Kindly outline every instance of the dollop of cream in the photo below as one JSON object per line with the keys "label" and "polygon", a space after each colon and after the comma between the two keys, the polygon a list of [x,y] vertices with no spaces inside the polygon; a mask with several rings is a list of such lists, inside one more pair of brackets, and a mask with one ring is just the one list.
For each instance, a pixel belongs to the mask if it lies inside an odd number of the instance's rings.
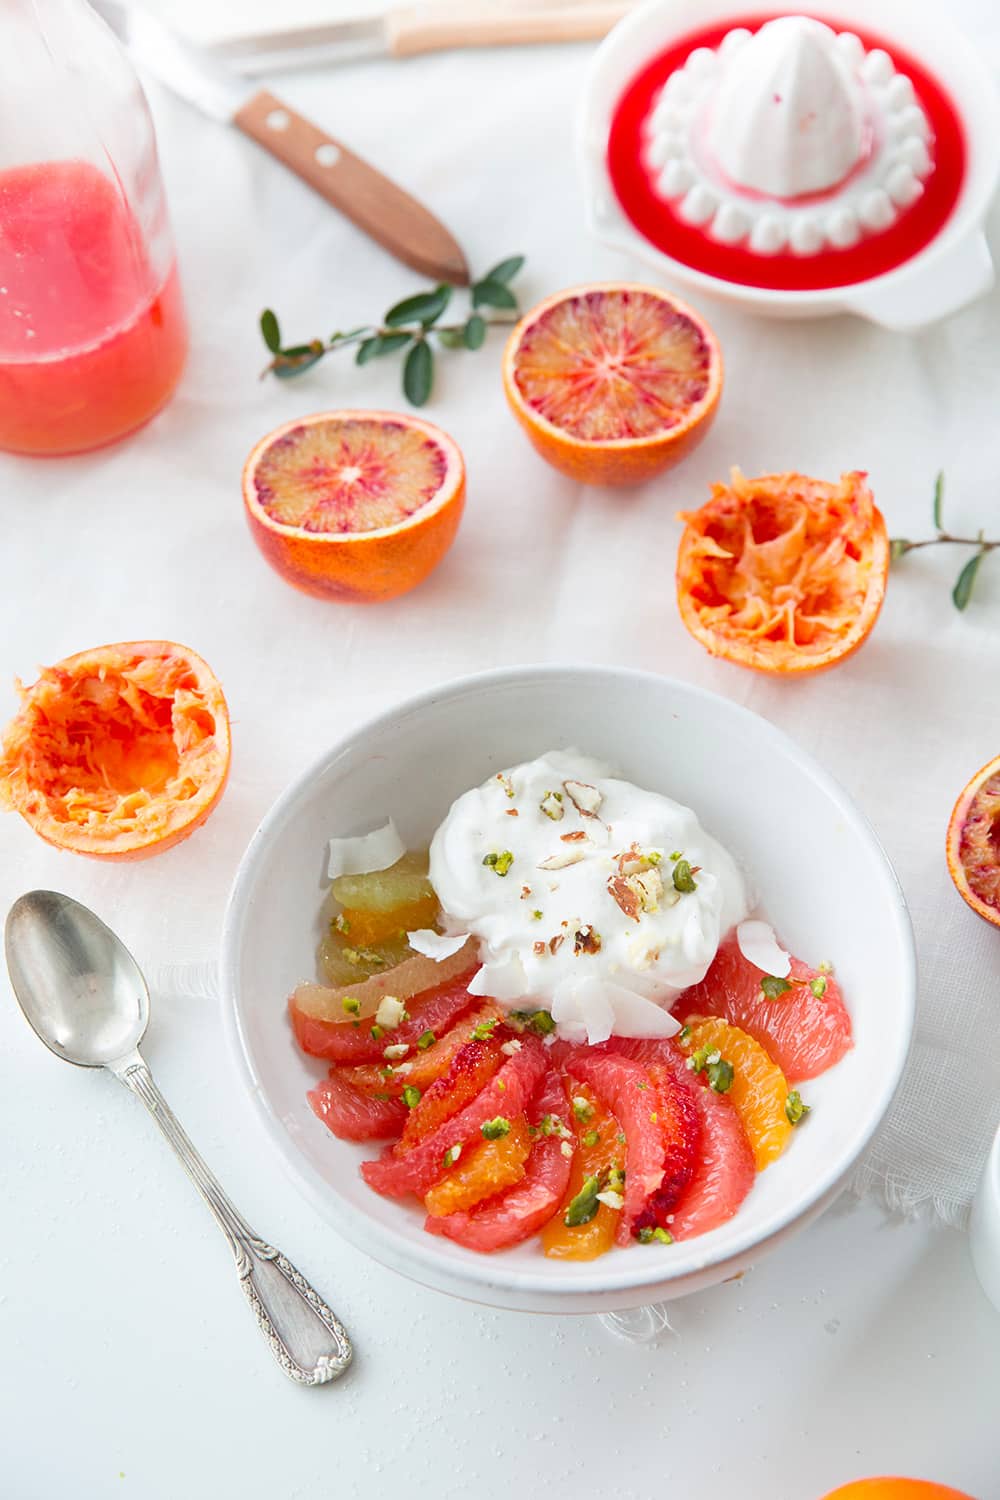
{"label": "dollop of cream", "polygon": [[[611,1036],[668,1036],[679,1028],[667,1010],[680,992],[703,979],[724,934],[747,915],[748,901],[743,877],[731,855],[702,828],[694,812],[666,796],[618,778],[609,767],[574,750],[553,751],[497,774],[457,799],[434,836],[430,851],[430,876],[450,930],[471,933],[479,939],[482,965],[469,988],[511,1009],[549,1009],[564,1039],[597,1043]],[[681,860],[694,872],[688,881]]]}

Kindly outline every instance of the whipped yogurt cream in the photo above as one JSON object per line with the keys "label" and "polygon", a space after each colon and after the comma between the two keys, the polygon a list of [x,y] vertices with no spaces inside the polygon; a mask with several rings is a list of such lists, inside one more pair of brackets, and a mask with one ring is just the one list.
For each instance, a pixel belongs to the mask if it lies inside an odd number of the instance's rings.
{"label": "whipped yogurt cream", "polygon": [[564,1039],[597,1043],[611,1036],[667,1036],[679,1028],[667,1009],[681,991],[702,979],[725,933],[748,914],[745,880],[729,853],[703,830],[694,812],[669,798],[619,779],[608,766],[572,750],[550,752],[499,774],[458,798],[434,836],[430,851],[430,877],[452,932],[472,933],[480,940],[482,965],[469,988],[510,1009],[548,1009]]}

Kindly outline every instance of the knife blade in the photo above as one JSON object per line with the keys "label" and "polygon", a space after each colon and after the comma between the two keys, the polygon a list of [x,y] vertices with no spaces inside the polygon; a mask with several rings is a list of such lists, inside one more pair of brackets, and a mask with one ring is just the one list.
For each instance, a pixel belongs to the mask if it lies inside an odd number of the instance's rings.
{"label": "knife blade", "polygon": [[259,89],[217,61],[202,48],[183,39],[155,16],[114,0],[90,0],[94,8],[137,62],[181,97],[212,118],[233,125],[263,147],[396,258],[433,279],[466,286],[470,278],[465,256],[453,236],[428,209],[340,142],[325,133],[266,89]]}
{"label": "knife blade", "polygon": [[460,7],[452,0],[425,0],[419,4],[391,8],[380,14],[225,37],[210,44],[213,55],[233,65],[246,76],[276,69],[343,63],[371,56],[405,57],[439,50],[601,39],[634,5],[636,0],[464,0]]}

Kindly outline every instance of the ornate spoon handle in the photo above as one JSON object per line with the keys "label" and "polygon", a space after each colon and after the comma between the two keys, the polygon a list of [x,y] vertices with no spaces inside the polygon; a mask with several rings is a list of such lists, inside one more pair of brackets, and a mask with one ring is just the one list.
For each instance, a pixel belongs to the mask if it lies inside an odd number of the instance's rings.
{"label": "ornate spoon handle", "polygon": [[350,1339],[338,1318],[301,1274],[282,1253],[257,1236],[238,1213],[178,1122],[141,1057],[136,1053],[114,1068],[117,1077],[143,1101],[210,1209],[233,1249],[242,1289],[279,1364],[291,1380],[314,1386],[337,1378],[347,1369],[353,1355]]}

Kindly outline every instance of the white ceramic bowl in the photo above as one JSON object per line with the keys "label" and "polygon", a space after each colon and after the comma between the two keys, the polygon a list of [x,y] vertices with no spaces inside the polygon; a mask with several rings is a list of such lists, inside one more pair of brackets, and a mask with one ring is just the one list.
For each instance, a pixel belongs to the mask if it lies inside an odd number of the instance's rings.
{"label": "white ceramic bowl", "polygon": [[649,0],[616,24],[594,55],[577,120],[577,144],[590,228],[601,241],[638,257],[676,282],[771,316],[798,317],[853,312],[889,328],[905,331],[931,323],[985,293],[993,284],[994,268],[982,227],[1000,175],[1000,97],[990,71],[974,47],[952,24],[946,5],[915,6],[911,0],[809,0],[802,10],[843,30],[852,26],[881,36],[922,61],[944,85],[958,107],[966,130],[967,170],[960,198],[948,222],[926,248],[900,267],[880,276],[842,287],[804,291],[787,291],[738,285],[695,270],[658,250],[633,226],[615,197],[605,161],[611,116],[624,89],[645,64],[672,42],[718,22],[738,22],[756,10],[735,0]]}
{"label": "white ceramic bowl", "polygon": [[[606,1311],[682,1294],[733,1276],[831,1203],[888,1108],[907,1056],[914,1012],[915,966],[911,931],[902,892],[872,830],[836,783],[804,752],[766,721],[718,696],[652,674],[585,666],[509,669],[463,679],[404,703],[347,736],[281,796],[251,840],[233,887],[223,937],[222,983],[242,1072],[290,1174],[346,1237],[387,1265],[429,1286],[494,1305],[551,1312]],[[686,802],[747,867],[763,907],[793,950],[811,960],[833,959],[853,1016],[856,1046],[838,1066],[804,1090],[814,1111],[781,1160],[760,1176],[737,1216],[714,1232],[676,1245],[621,1248],[590,1264],[548,1261],[533,1242],[494,1256],[479,1255],[423,1231],[420,1206],[379,1197],[362,1182],[357,1164],[373,1150],[337,1141],[313,1115],[304,1096],[324,1067],[299,1053],[293,1043],[284,1003],[296,980],[314,976],[327,838],[366,830],[392,815],[409,846],[425,845],[455,796],[503,767],[550,749],[572,746],[613,763],[627,778]]]}

